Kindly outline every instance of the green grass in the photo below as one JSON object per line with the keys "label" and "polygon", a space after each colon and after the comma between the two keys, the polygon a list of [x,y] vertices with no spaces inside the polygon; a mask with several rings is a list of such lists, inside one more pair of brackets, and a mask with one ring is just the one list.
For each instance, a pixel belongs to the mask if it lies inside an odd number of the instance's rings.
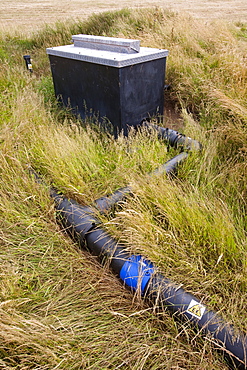
{"label": "green grass", "polygon": [[[46,182],[82,204],[89,204],[95,199],[130,183],[135,194],[124,206],[101,218],[108,232],[133,251],[142,253],[158,265],[163,274],[193,293],[212,309],[219,310],[226,320],[246,332],[247,264],[246,236],[247,114],[246,88],[247,70],[244,60],[247,48],[246,37],[246,25],[217,23],[205,25],[177,13],[156,9],[134,11],[125,9],[93,16],[84,22],[80,21],[61,23],[47,27],[27,39],[23,35],[2,33],[0,37],[0,162],[0,368],[7,369],[196,369],[227,369],[222,357],[214,351],[209,339],[198,336],[187,326],[177,322],[166,312],[157,317],[149,307],[123,288],[114,275],[85,252],[79,251],[77,246],[62,232],[56,222],[54,206],[45,187],[36,184],[28,172],[27,166],[32,165],[44,178]],[[46,47],[69,43],[74,33],[80,33],[137,38],[141,40],[142,45],[169,49],[166,83],[172,84],[166,96],[181,114],[184,124],[184,133],[202,142],[203,152],[192,154],[180,169],[177,178],[169,179],[162,176],[151,178],[145,175],[176,154],[153,134],[131,133],[128,140],[121,136],[115,140],[89,121],[82,122],[65,110],[60,108],[55,100],[49,63],[45,51]],[[23,55],[31,53],[34,73],[26,72]]]}

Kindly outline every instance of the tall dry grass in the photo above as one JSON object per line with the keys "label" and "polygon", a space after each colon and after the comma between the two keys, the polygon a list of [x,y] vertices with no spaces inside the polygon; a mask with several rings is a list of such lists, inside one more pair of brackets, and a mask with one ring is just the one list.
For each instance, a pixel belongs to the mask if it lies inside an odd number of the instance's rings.
{"label": "tall dry grass", "polygon": [[[157,264],[163,273],[195,294],[212,309],[219,310],[226,320],[243,330],[247,329],[246,314],[247,265],[246,254],[246,66],[244,62],[246,51],[246,27],[242,24],[205,24],[177,13],[156,9],[136,11],[125,10],[92,16],[88,21],[54,25],[29,38],[2,32],[0,39],[1,68],[0,73],[0,175],[0,242],[1,248],[0,279],[0,366],[4,369],[198,369],[222,369],[227,368],[221,356],[215,353],[209,338],[198,336],[187,326],[176,322],[166,312],[158,319],[149,307],[123,288],[115,277],[86,253],[82,253],[57,226],[53,204],[49,198],[47,189],[36,184],[28,174],[27,165],[31,165],[42,174],[48,184],[57,187],[60,191],[84,204],[131,182],[135,194],[124,206],[101,218],[107,231],[135,252],[141,252]],[[142,39],[142,45],[168,48],[170,52],[167,67],[167,83],[171,84],[171,90],[165,94],[183,118],[185,134],[203,142],[202,153],[192,154],[180,169],[177,178],[148,177],[145,175],[176,153],[153,135],[131,133],[128,140],[120,136],[117,142],[89,121],[81,122],[67,111],[61,109],[55,101],[48,60],[45,51],[45,47],[69,43],[72,34],[81,32]],[[22,56],[28,53],[32,54],[34,71],[32,76],[25,69]]]}

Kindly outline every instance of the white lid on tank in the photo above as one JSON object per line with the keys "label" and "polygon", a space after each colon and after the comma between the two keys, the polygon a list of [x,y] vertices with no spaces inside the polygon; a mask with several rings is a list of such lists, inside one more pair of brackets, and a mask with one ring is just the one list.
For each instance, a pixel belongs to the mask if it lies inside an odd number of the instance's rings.
{"label": "white lid on tank", "polygon": [[127,39],[98,36],[84,35],[72,35],[74,43],[75,44],[48,48],[47,51],[48,54],[65,58],[83,61],[92,63],[105,65],[119,68],[153,60],[164,58],[168,56],[168,50],[152,48],[140,47],[140,41]]}

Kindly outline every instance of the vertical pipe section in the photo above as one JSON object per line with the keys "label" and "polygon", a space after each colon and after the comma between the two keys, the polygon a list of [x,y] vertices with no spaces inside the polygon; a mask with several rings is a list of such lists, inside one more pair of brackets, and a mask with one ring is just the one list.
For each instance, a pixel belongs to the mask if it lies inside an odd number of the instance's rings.
{"label": "vertical pipe section", "polygon": [[31,72],[29,73],[33,73],[33,71],[31,59],[30,55],[24,55],[23,57],[25,61],[26,65],[26,68]]}

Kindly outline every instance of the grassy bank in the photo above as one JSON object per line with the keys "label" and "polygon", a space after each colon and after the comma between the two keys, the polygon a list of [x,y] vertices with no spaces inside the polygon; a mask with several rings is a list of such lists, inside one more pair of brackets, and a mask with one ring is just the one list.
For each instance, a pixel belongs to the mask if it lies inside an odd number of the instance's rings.
{"label": "grassy bank", "polygon": [[[1,247],[0,282],[0,368],[13,369],[227,369],[222,357],[214,351],[210,340],[196,335],[190,328],[178,323],[166,312],[159,318],[144,303],[123,288],[116,278],[105,268],[101,268],[95,259],[78,249],[56,224],[54,207],[46,189],[36,184],[27,171],[27,165],[31,165],[44,176],[45,180],[82,204],[88,204],[99,197],[131,182],[136,195],[127,201],[123,208],[102,219],[108,231],[132,250],[144,254],[159,266],[163,274],[193,293],[211,308],[220,311],[224,318],[242,330],[247,332],[246,305],[247,298],[246,187],[247,120],[246,79],[247,26],[243,24],[205,24],[172,12],[156,9],[136,11],[125,10],[90,17],[85,23],[80,21],[46,27],[31,37],[5,32],[0,35],[0,162],[0,243]],[[145,175],[174,155],[154,134],[147,137],[146,132],[132,133],[128,141],[122,137],[115,140],[88,121],[83,123],[56,104],[50,70],[45,48],[70,43],[71,35],[77,33],[138,38],[143,46],[166,48],[170,51],[167,66],[167,82],[172,88],[166,94],[167,101],[180,113],[184,123],[184,133],[202,142],[204,148],[200,154],[191,155],[174,180],[161,177],[149,179]],[[31,76],[25,69],[23,55],[28,53],[32,55],[34,72]]]}

